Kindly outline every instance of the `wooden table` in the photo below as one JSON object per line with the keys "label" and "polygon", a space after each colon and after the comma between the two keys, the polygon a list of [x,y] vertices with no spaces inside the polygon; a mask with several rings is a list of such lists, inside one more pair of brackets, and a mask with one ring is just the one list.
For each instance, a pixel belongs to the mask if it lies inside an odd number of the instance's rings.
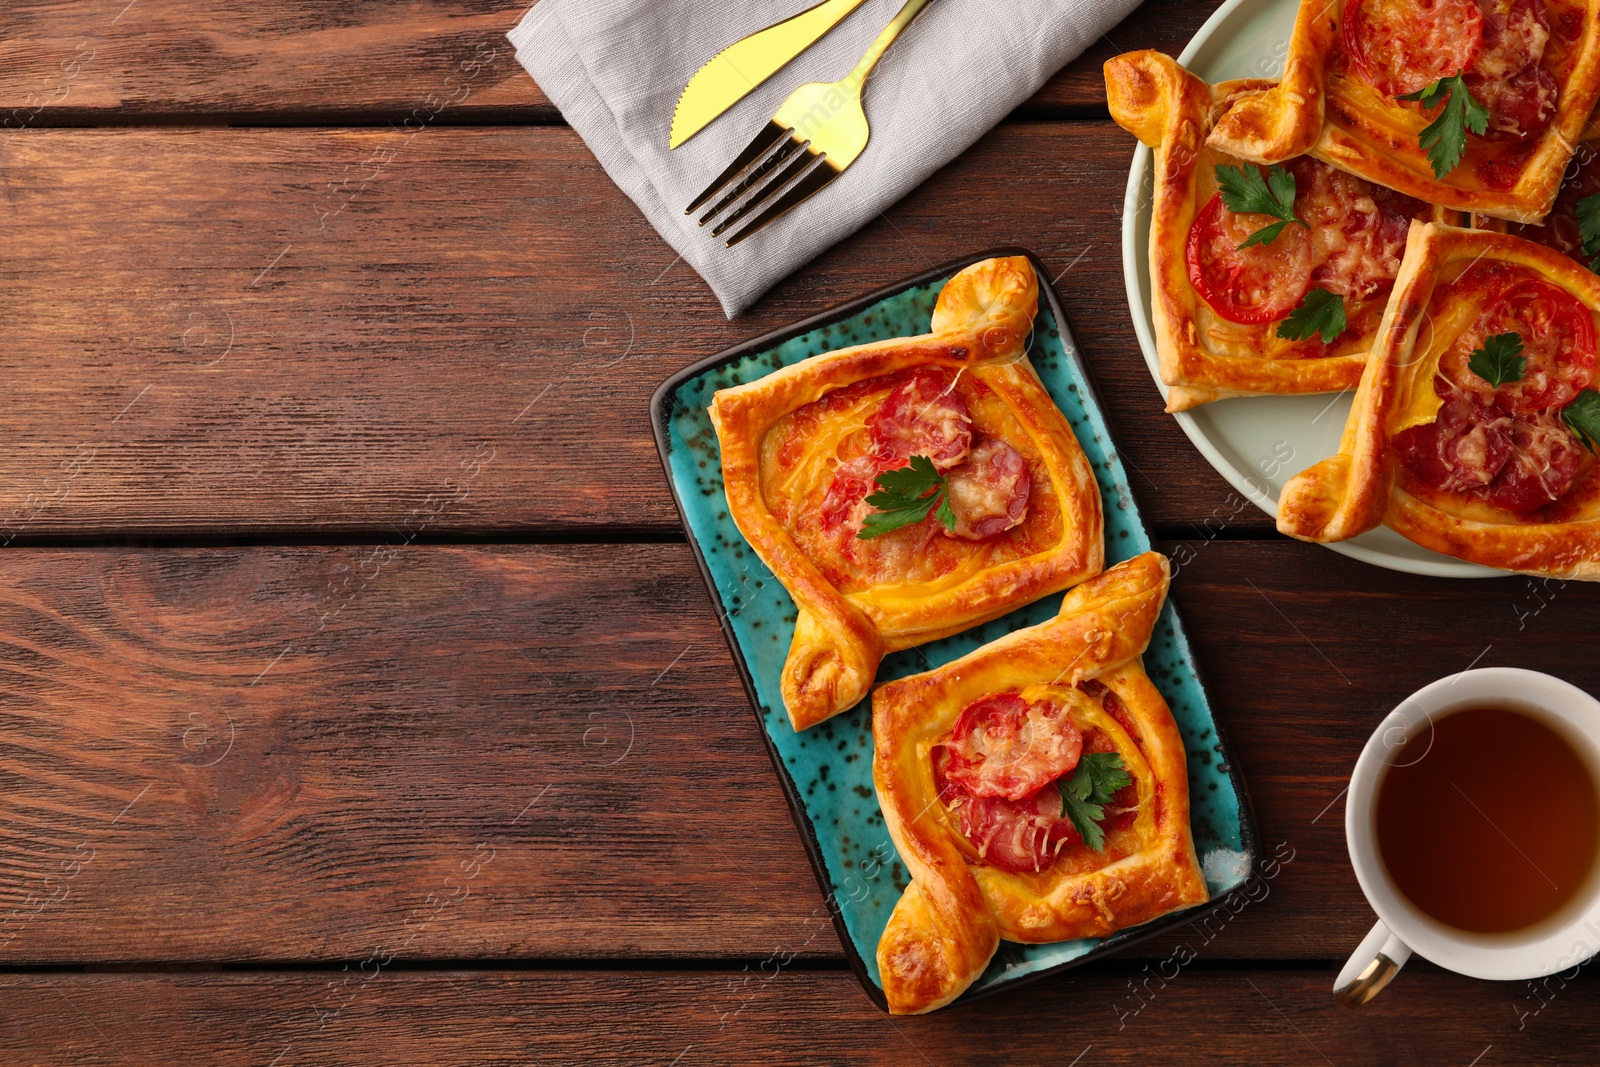
{"label": "wooden table", "polygon": [[[1592,974],[1534,985],[1477,983],[1415,961],[1387,994],[1358,1012],[1332,1002],[1332,972],[1372,921],[1344,854],[1341,794],[1362,740],[1385,711],[1419,684],[1471,664],[1541,667],[1598,690],[1596,589],[1521,579],[1446,582],[1390,573],[1279,536],[1204,463],[1161,407],[1132,335],[1122,286],[1117,217],[1133,140],[1107,120],[1098,64],[1122,48],[1180,48],[1215,6],[1213,0],[1152,0],[926,187],[798,274],[733,324],[616,189],[515,62],[504,37],[527,1],[12,0],[0,44],[0,162],[5,230],[0,289],[5,439],[0,472],[0,1064],[698,1064],[1593,1063],[1600,999]],[[646,421],[656,384],[690,361],[931,265],[1001,242],[1036,249],[1069,305],[1141,500],[1181,570],[1173,588],[1248,781],[1276,873],[1214,920],[1008,996],[911,1020],[880,1016],[850,976],[667,494]]]}

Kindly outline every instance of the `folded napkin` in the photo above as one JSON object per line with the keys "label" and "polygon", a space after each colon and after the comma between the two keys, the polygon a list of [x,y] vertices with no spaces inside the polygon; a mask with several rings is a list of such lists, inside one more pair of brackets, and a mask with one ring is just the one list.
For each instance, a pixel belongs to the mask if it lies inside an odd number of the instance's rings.
{"label": "folded napkin", "polygon": [[869,0],[797,59],[676,151],[668,151],[668,136],[677,98],[693,72],[730,43],[803,10],[815,0],[541,0],[509,35],[520,61],[591,149],[612,179],[631,197],[666,241],[707,281],[732,319],[778,281],[879,214],[974,142],[1138,4],[1139,0],[935,0],[891,47],[864,89],[872,141],[857,163],[821,193],[732,250],[682,211],[745,146],[793,89],[807,82],[842,78],[899,9],[903,0]]}

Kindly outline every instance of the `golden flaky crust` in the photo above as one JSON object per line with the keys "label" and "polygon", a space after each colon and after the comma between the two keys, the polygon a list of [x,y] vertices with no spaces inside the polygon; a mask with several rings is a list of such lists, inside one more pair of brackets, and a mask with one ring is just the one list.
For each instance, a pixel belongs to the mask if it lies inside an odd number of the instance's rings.
{"label": "golden flaky crust", "polygon": [[1393,296],[1380,329],[1381,340],[1362,378],[1337,454],[1296,475],[1285,487],[1279,503],[1278,530],[1304,540],[1332,543],[1353,537],[1384,523],[1422,546],[1492,568],[1572,579],[1600,580],[1600,498],[1584,489],[1583,477],[1567,496],[1575,500],[1563,521],[1534,521],[1467,496],[1419,489],[1414,495],[1399,478],[1390,439],[1407,427],[1430,421],[1438,409],[1432,386],[1440,347],[1452,338],[1431,336],[1429,308],[1436,287],[1471,264],[1495,260],[1521,267],[1568,291],[1593,312],[1600,312],[1600,278],[1559,252],[1508,234],[1415,223]]}
{"label": "golden flaky crust", "polygon": [[1154,150],[1154,184],[1149,245],[1153,324],[1162,380],[1168,387],[1167,410],[1172,413],[1230,396],[1315,393],[1353,388],[1358,381],[1372,337],[1350,329],[1326,357],[1308,358],[1295,345],[1275,339],[1276,322],[1246,327],[1221,319],[1196,292],[1189,278],[1186,245],[1197,213],[1216,191],[1215,166],[1241,162],[1204,145],[1212,117],[1230,101],[1257,93],[1271,82],[1232,82],[1212,88],[1164,54],[1146,50],[1113,57],[1104,66],[1112,118]]}
{"label": "golden flaky crust", "polygon": [[[912,880],[891,916],[876,952],[881,981],[891,1013],[917,1015],[955,1000],[983,971],[1002,938],[1027,944],[1103,936],[1209,899],[1190,834],[1187,774],[1182,738],[1163,698],[1144,673],[1141,660],[1166,594],[1170,573],[1164,556],[1147,552],[1068,592],[1056,619],[1011,634],[941,668],[880,686],[873,694],[874,780],[886,825]],[[960,711],[980,698],[1037,684],[1068,689],[1092,679],[1111,689],[1127,709],[1130,727],[1107,726],[1139,787],[1138,849],[1098,869],[1016,874],[980,863],[936,795],[931,750],[949,737]]]}
{"label": "golden flaky crust", "polygon": [[1600,95],[1600,0],[1571,0],[1583,23],[1565,61],[1556,115],[1542,134],[1526,143],[1471,138],[1460,165],[1442,179],[1436,178],[1424,152],[1417,146],[1419,133],[1436,115],[1386,97],[1339,61],[1345,0],[1303,0],[1291,38],[1283,77],[1275,88],[1242,98],[1216,121],[1207,138],[1212,147],[1243,159],[1272,164],[1306,152],[1341,169],[1431,203],[1520,222],[1536,222],[1549,212],[1566,166]]}
{"label": "golden flaky crust", "polygon": [[[928,335],[884,341],[811,357],[746,385],[716,392],[709,412],[719,438],[729,513],[757,554],[795,599],[799,616],[781,680],[782,697],[794,728],[801,731],[853,706],[866,696],[883,654],[958,633],[1100,572],[1104,564],[1100,493],[1091,467],[1066,420],[1045,391],[1024,351],[1037,309],[1037,279],[1026,257],[987,260],[962,270],[940,293]],[[946,367],[972,376],[1000,398],[1036,450],[1061,512],[1060,537],[1045,550],[979,570],[957,582],[926,588],[915,584],[879,585],[846,594],[832,584],[770,509],[761,485],[761,448],[766,433],[784,416],[845,386],[920,366]]]}

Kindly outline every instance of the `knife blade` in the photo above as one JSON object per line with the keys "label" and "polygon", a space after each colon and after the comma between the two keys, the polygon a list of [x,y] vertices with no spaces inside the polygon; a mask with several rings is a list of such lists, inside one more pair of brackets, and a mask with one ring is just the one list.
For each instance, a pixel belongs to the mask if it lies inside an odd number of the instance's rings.
{"label": "knife blade", "polygon": [[669,147],[676,149],[820,39],[866,0],[827,0],[788,19],[750,35],[722,50],[693,75],[681,94],[673,116]]}

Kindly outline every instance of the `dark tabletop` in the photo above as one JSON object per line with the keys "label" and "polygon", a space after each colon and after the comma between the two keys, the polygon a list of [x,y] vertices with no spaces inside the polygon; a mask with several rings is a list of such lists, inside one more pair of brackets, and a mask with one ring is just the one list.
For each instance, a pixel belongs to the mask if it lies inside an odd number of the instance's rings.
{"label": "dark tabletop", "polygon": [[[1342,792],[1362,741],[1388,708],[1423,683],[1472,664],[1532,666],[1598,690],[1596,588],[1515,578],[1461,582],[1396,574],[1279,537],[1200,457],[1162,408],[1130,329],[1117,233],[1132,138],[1108,121],[1098,64],[1123,48],[1180,49],[1216,4],[1152,0],[964,156],[733,322],[614,186],[517,64],[504,37],[527,1],[11,0],[0,19],[0,406],[0,1064],[700,1064],[1592,1063],[1600,998],[1593,976],[1491,985],[1414,961],[1383,997],[1356,1011],[1332,1001],[1332,975],[1372,922],[1344,853]],[[1172,589],[1247,779],[1275,874],[1219,913],[1096,965],[926,1018],[888,1020],[850,975],[661,476],[647,420],[651,391],[687,363],[930,266],[1002,243],[1032,248],[1055,272],[1141,503],[1180,570]],[[426,102],[466,79],[469,98],[432,115]]]}

